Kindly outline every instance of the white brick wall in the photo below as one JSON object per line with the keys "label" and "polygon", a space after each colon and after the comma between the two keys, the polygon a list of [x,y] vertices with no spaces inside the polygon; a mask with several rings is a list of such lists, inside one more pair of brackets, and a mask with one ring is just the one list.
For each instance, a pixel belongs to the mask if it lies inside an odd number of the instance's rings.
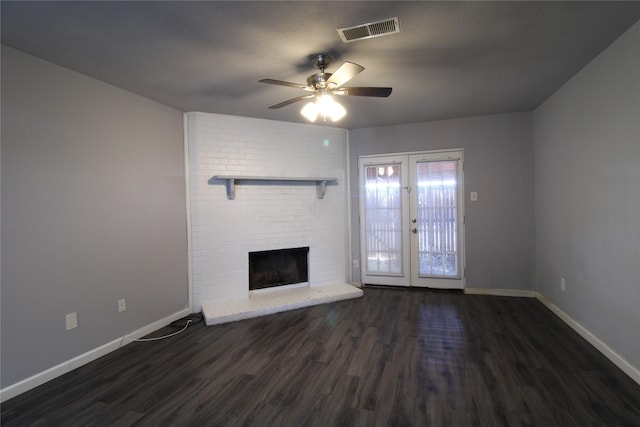
{"label": "white brick wall", "polygon": [[[347,226],[347,131],[324,126],[299,124],[204,113],[187,113],[187,120],[191,214],[192,280],[193,310],[199,311],[203,302],[248,297],[248,252],[291,247],[309,246],[309,281],[311,286],[325,284],[347,282],[348,231]],[[251,176],[308,177],[336,177],[337,185],[328,186],[323,200],[317,198],[315,185],[295,183],[236,184],[236,199],[228,201],[224,184],[220,183],[208,184],[212,176],[233,174]]]}

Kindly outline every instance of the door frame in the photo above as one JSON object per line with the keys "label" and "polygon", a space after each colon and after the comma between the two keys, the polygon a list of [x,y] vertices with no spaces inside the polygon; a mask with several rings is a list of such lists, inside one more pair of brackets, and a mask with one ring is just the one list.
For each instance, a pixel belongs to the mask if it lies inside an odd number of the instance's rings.
{"label": "door frame", "polygon": [[[408,184],[409,172],[409,165],[403,166],[408,158],[407,154],[401,153],[387,155],[358,156],[358,167],[359,189],[361,196],[359,202],[360,253],[361,277],[361,282],[365,285],[365,280],[368,262],[366,249],[365,189],[364,191],[365,176],[360,174],[363,167],[388,165],[394,165],[399,164],[401,173],[401,186],[400,190],[401,198],[401,215],[403,219],[409,212],[409,199],[401,193],[406,190]],[[409,227],[404,227],[405,223],[402,222],[403,227],[401,232],[402,250],[402,265],[400,273],[378,273],[368,284],[392,286],[410,286],[411,275],[410,264],[410,232]]]}
{"label": "door frame", "polygon": [[[436,289],[464,289],[465,285],[465,240],[464,225],[465,221],[464,198],[464,153],[461,148],[460,150],[452,150],[432,152],[424,152],[409,155],[409,164],[412,169],[410,176],[414,177],[415,173],[415,169],[420,162],[431,162],[456,161],[457,165],[456,176],[460,182],[456,184],[456,208],[457,212],[456,219],[456,235],[458,250],[456,253],[458,258],[458,276],[420,276],[418,267],[411,269],[411,286],[418,287],[426,287]],[[411,247],[410,251],[412,259],[411,264],[414,267],[414,261],[420,262],[413,257],[418,255],[418,241],[415,234],[411,234]],[[417,209],[416,191],[412,191],[410,195],[410,213],[415,213]]]}
{"label": "door frame", "polygon": [[[460,184],[458,188],[458,207],[460,215],[460,220],[458,232],[459,243],[462,249],[459,251],[460,277],[454,278],[461,281],[461,287],[455,286],[450,289],[464,289],[466,285],[466,254],[464,176],[464,150],[460,148],[435,150],[403,152],[357,156],[359,198],[359,207],[358,218],[360,238],[359,237],[360,250],[361,282],[363,286],[369,282],[365,281],[367,264],[365,245],[365,215],[364,176],[361,176],[362,167],[380,164],[385,162],[403,163],[403,159],[409,159],[413,156],[431,156],[446,160],[454,157],[460,160]],[[373,284],[382,284],[391,286],[418,287],[425,287],[425,284],[412,284],[414,274],[411,270],[412,244],[412,238],[410,234],[409,220],[410,210],[410,197],[403,194],[403,200],[402,204],[403,214],[406,224],[403,221],[403,276],[397,276],[380,274],[380,277],[385,277],[385,283],[369,283]],[[409,181],[410,160],[407,165],[406,173],[403,171],[402,191],[411,191],[406,188],[412,185]],[[426,287],[437,289],[444,289],[449,288],[446,284],[447,278],[441,278]]]}

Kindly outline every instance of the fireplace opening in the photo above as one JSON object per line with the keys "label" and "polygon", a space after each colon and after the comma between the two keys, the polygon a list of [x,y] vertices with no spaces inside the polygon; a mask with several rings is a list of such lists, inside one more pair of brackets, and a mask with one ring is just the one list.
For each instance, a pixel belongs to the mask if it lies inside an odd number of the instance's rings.
{"label": "fireplace opening", "polygon": [[256,290],[279,286],[308,282],[308,259],[309,247],[301,247],[253,252],[249,252],[249,290]]}

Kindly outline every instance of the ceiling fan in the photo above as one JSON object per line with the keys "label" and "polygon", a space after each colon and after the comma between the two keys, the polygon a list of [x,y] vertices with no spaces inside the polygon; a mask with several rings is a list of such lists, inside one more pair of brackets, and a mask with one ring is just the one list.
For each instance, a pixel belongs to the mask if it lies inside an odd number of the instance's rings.
{"label": "ceiling fan", "polygon": [[[336,60],[329,54],[315,54],[310,57],[312,63],[320,72],[307,77],[307,85],[271,79],[263,79],[258,82],[297,88],[311,93],[293,98],[271,106],[270,109],[278,109],[302,100],[316,98],[315,104],[305,106],[301,112],[304,116],[313,122],[319,113],[325,116],[329,116],[335,121],[342,117],[346,112],[342,106],[333,100],[331,95],[344,96],[388,97],[392,93],[392,88],[386,87],[346,87],[342,86],[366,68],[351,62],[345,62],[333,73],[325,72],[326,68]],[[334,106],[333,111],[329,106]],[[306,109],[309,114],[304,114]]]}

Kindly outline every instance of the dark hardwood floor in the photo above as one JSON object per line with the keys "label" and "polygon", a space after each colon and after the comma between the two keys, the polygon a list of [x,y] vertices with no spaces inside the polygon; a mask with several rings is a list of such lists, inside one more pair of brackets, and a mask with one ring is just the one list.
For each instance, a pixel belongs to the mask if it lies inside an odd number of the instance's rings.
{"label": "dark hardwood floor", "polygon": [[[1,426],[429,426],[640,426],[640,387],[535,299],[481,296],[449,292],[366,288],[364,298],[323,305],[217,326],[194,325],[181,334],[162,341],[134,343],[2,404]],[[177,330],[168,326],[154,336]]]}

